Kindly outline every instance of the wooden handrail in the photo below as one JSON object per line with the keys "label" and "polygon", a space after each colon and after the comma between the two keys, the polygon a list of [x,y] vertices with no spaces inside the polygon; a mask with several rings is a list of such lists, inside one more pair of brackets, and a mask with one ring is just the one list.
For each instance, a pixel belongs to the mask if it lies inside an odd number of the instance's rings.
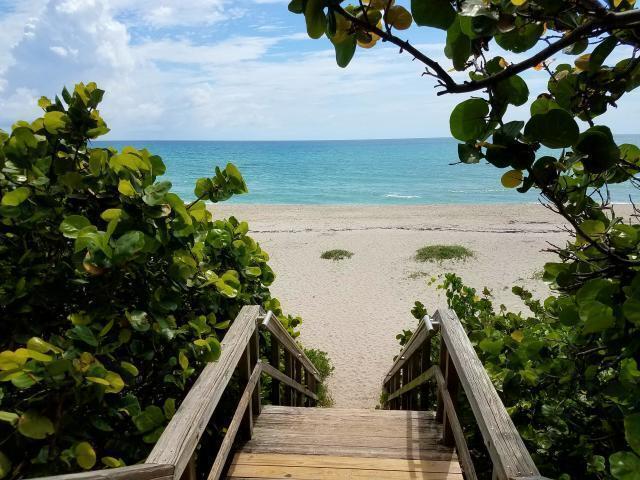
{"label": "wooden handrail", "polygon": [[452,310],[436,312],[435,318],[439,320],[443,342],[446,346],[448,355],[456,371],[479,427],[493,463],[498,478],[513,479],[525,477],[539,477],[540,474],[511,418],[506,410],[485,369],[477,355],[460,321]]}
{"label": "wooden handrail", "polygon": [[[455,408],[458,384],[462,386],[471,408],[494,467],[493,477],[499,480],[542,479],[539,472],[473,347],[459,319],[452,310],[437,310],[432,320],[427,316],[420,322],[416,330],[385,378],[384,387],[386,394],[385,407],[395,409],[406,409],[418,403],[418,399],[424,404],[425,391],[418,393],[418,389],[424,389],[424,384],[435,377],[437,384],[438,402],[436,419],[443,422],[443,443],[456,446],[466,479],[476,479],[475,470]],[[430,360],[423,357],[430,356],[431,338],[439,330],[441,334],[440,353],[440,364],[432,366]]]}
{"label": "wooden handrail", "polygon": [[283,348],[296,357],[303,367],[313,375],[317,381],[321,381],[319,373],[313,364],[308,358],[304,352],[274,315],[269,311],[262,322],[262,327],[268,331],[277,339],[279,344],[283,346]]}
{"label": "wooden handrail", "polygon": [[105,470],[101,470],[45,477],[37,477],[30,480],[46,480],[50,479],[61,480],[173,480],[174,467],[170,465],[139,464],[137,465],[129,466]]}
{"label": "wooden handrail", "polygon": [[[250,438],[255,416],[259,415],[261,407],[260,388],[260,378],[263,373],[272,377],[272,388],[282,382],[290,392],[288,405],[315,405],[320,378],[316,369],[300,347],[271,312],[266,313],[258,306],[242,306],[242,308],[223,339],[220,359],[206,365],[155,445],[144,464],[117,468],[41,478],[45,480],[194,480],[196,448],[219,402],[233,375],[237,370],[239,383],[244,389],[208,476],[208,480],[217,480],[223,473],[233,444],[240,430],[247,431],[245,436]],[[259,357],[259,326],[269,332],[272,344],[279,353],[279,345],[283,346],[289,370],[284,373],[280,371],[279,354],[272,358],[273,364],[263,363]]]}
{"label": "wooden handrail", "polygon": [[180,478],[191,458],[201,436],[205,429],[251,338],[255,333],[260,310],[259,306],[244,306],[223,338],[221,355],[218,361],[210,363],[205,367],[166,428],[147,459],[147,463],[175,465],[174,478]]}
{"label": "wooden handrail", "polygon": [[438,324],[435,322],[427,315],[419,322],[418,326],[407,343],[399,354],[391,368],[385,377],[385,381],[398,372],[412,355],[437,333],[438,329]]}
{"label": "wooden handrail", "polygon": [[253,371],[249,379],[239,402],[238,406],[230,423],[222,443],[219,449],[213,465],[208,476],[208,480],[218,480],[223,473],[227,459],[233,445],[234,440],[240,428],[242,420],[252,398],[255,390],[258,385],[259,380],[263,367],[262,363],[258,362]]}

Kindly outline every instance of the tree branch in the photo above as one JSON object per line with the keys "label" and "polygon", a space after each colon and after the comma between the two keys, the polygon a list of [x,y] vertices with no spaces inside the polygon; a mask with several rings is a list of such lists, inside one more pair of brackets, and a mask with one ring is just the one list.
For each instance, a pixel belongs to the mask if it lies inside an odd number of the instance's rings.
{"label": "tree branch", "polygon": [[430,58],[410,44],[408,41],[403,40],[396,36],[377,27],[359,19],[349,13],[338,4],[331,7],[337,13],[367,31],[375,34],[384,40],[394,44],[403,50],[408,52],[420,61],[435,71],[438,77],[444,84],[448,88],[453,87],[457,84],[438,62]]}
{"label": "tree branch", "polygon": [[406,41],[365,21],[359,19],[345,10],[338,3],[330,7],[336,12],[354,24],[369,32],[374,34],[408,52],[435,72],[435,76],[440,80],[444,89],[438,92],[437,96],[449,93],[466,93],[484,89],[535,66],[546,60],[554,54],[597,31],[603,32],[622,27],[628,27],[640,22],[640,9],[617,12],[607,11],[606,13],[598,12],[598,17],[576,28],[556,42],[551,44],[526,60],[516,64],[511,64],[501,71],[481,80],[461,83],[457,83],[440,64],[426,55]]}
{"label": "tree branch", "polygon": [[456,84],[452,87],[448,87],[444,91],[438,92],[438,96],[448,93],[464,93],[479,90],[491,86],[500,81],[522,72],[539,64],[546,60],[554,54],[587,36],[600,29],[606,31],[618,26],[623,26],[640,21],[640,10],[632,10],[618,13],[610,12],[605,16],[589,22],[578,27],[556,42],[553,43],[528,59],[516,64],[511,64],[501,71],[484,79],[478,81],[466,82],[463,84]]}

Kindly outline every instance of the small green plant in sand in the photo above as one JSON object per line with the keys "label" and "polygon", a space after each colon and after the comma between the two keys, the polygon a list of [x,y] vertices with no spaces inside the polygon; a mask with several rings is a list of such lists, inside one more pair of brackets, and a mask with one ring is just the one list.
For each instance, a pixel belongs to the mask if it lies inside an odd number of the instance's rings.
{"label": "small green plant in sand", "polygon": [[475,256],[472,250],[460,245],[429,245],[418,249],[415,256],[415,260],[421,262],[428,262],[450,260],[463,260]]}
{"label": "small green plant in sand", "polygon": [[318,397],[318,401],[317,405],[320,407],[329,407],[333,406],[333,400],[326,384],[326,379],[332,374],[335,369],[327,353],[327,352],[314,348],[312,349],[304,349],[305,354],[317,369],[321,380],[317,393]]}
{"label": "small green plant in sand", "polygon": [[408,279],[415,280],[430,276],[429,275],[429,273],[421,271],[414,271],[416,272],[412,272],[408,275]]}
{"label": "small green plant in sand", "polygon": [[342,249],[334,249],[326,251],[321,254],[320,258],[325,259],[335,260],[336,261],[351,258],[355,253]]}
{"label": "small green plant in sand", "polygon": [[539,269],[535,271],[534,271],[531,276],[531,279],[536,280],[542,281],[544,276],[544,269]]}

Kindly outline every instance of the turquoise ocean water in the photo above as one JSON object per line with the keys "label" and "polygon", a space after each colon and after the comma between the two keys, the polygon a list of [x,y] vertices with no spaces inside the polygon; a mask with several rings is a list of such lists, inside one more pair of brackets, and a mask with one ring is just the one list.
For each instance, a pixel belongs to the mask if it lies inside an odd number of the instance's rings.
{"label": "turquoise ocean water", "polygon": [[[331,141],[228,141],[117,141],[95,142],[96,146],[110,145],[119,148],[129,145],[146,149],[162,157],[168,168],[163,178],[172,182],[174,191],[187,201],[194,198],[193,190],[197,177],[212,176],[216,165],[223,166],[228,162],[236,164],[247,182],[249,194],[234,197],[230,202],[265,204],[443,204],[518,203],[537,202],[537,193],[522,194],[503,188],[500,183],[500,177],[504,172],[484,163],[475,165],[451,164],[457,161],[457,142],[451,138],[424,139]],[[633,189],[627,185],[618,185],[611,190],[614,202],[628,202]],[[620,143],[640,143],[640,135],[620,135],[615,139]]]}

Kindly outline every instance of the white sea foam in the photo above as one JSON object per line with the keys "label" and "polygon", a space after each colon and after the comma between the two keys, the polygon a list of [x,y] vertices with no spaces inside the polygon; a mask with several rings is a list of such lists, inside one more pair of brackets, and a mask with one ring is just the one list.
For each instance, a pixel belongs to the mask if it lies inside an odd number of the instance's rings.
{"label": "white sea foam", "polygon": [[386,199],[387,198],[407,199],[420,198],[420,196],[418,195],[404,195],[392,193],[384,195]]}

